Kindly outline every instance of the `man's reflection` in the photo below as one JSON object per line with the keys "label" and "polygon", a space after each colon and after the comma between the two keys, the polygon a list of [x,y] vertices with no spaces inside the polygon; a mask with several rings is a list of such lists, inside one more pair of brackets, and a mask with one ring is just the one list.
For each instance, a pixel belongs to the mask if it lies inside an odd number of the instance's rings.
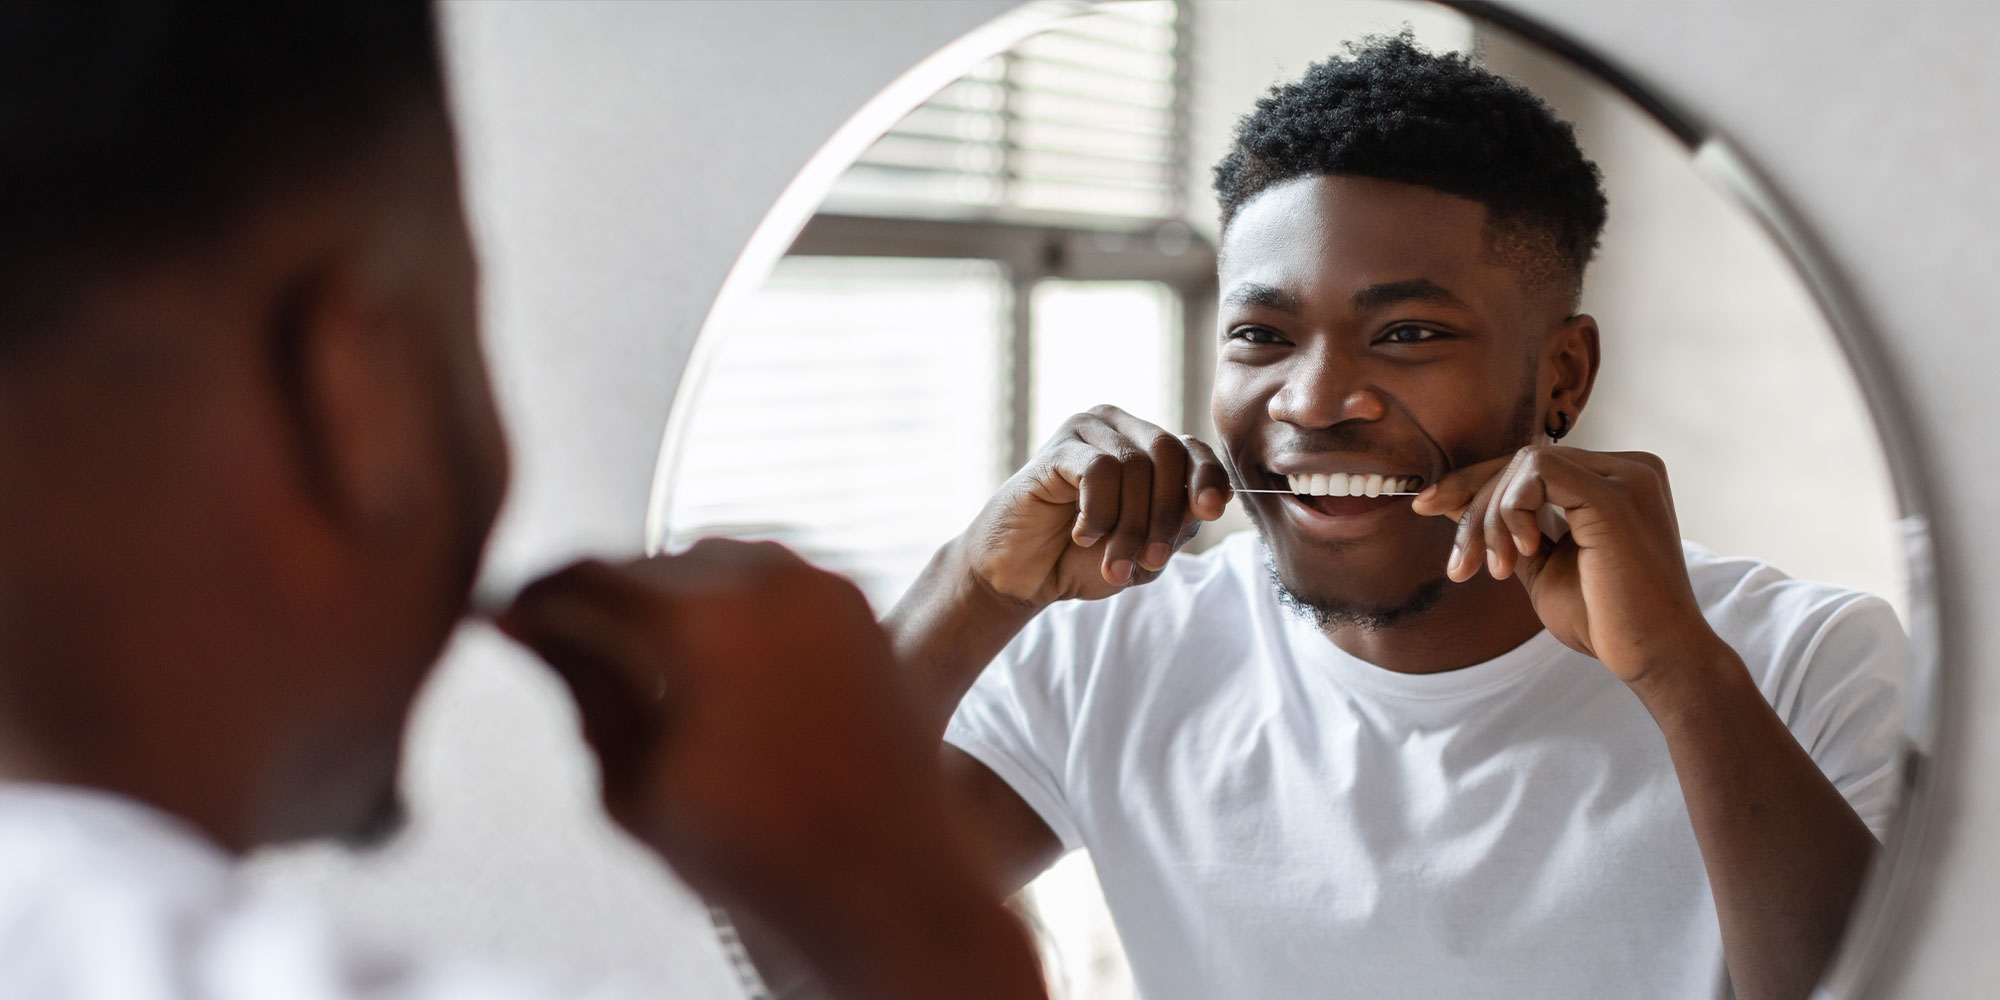
{"label": "man's reflection", "polygon": [[[1583,417],[1599,364],[1598,327],[1576,305],[1607,212],[1596,169],[1541,100],[1453,55],[1427,55],[1405,38],[1375,40],[1260,100],[1215,173],[1223,218],[1214,414],[1221,454],[1106,406],[1074,417],[937,557],[888,620],[900,656],[925,684],[949,774],[1009,891],[1073,848],[1089,849],[1146,997],[1287,996],[1803,996],[1827,962],[1893,801],[1907,642],[1886,603],[1680,542],[1664,467],[1651,455],[1598,453],[1555,444]],[[1232,474],[1245,503],[1258,528],[1197,557],[1172,552],[1232,499]]]}

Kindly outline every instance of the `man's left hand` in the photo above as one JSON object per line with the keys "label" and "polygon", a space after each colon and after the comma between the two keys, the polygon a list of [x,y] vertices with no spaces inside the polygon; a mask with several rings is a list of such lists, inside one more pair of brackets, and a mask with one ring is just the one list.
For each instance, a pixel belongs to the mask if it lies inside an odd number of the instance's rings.
{"label": "man's left hand", "polygon": [[[1569,647],[1597,658],[1628,684],[1636,684],[1651,668],[1718,640],[1703,617],[1689,581],[1665,467],[1659,457],[1643,452],[1606,453],[1553,445],[1530,445],[1508,456],[1453,471],[1412,501],[1417,514],[1454,517],[1460,524],[1446,575],[1458,583],[1471,579],[1483,565],[1496,579],[1519,578],[1544,625]],[[1564,509],[1570,530],[1559,542],[1543,536],[1536,514],[1547,504]]]}

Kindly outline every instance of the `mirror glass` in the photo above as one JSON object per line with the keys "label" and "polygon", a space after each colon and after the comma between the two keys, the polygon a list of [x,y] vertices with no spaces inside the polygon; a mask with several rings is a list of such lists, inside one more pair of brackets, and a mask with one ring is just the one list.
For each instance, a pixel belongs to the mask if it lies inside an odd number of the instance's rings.
{"label": "mirror glass", "polygon": [[[1758,559],[1795,577],[1882,596],[1907,628],[1913,614],[1896,488],[1871,414],[1822,304],[1755,213],[1706,179],[1685,141],[1608,83],[1500,26],[1427,2],[1160,0],[1099,6],[1058,20],[973,65],[880,137],[847,168],[781,260],[746,260],[749,292],[716,308],[681,391],[663,450],[650,529],[654,546],[678,548],[703,535],[773,538],[856,580],[879,611],[888,609],[932,557],[1073,413],[1104,402],[1175,432],[1217,441],[1209,406],[1225,332],[1218,329],[1218,206],[1210,175],[1258,98],[1358,39],[1407,31],[1430,52],[1457,52],[1536,93],[1575,128],[1581,151],[1601,168],[1609,219],[1583,285],[1580,311],[1596,318],[1603,360],[1586,409],[1563,444],[1601,452],[1640,450],[1659,456],[1670,476],[1680,535],[1720,554]],[[1140,888],[1127,860],[1075,850],[1032,883],[1022,901],[1042,932],[1058,996],[1133,997],[1135,973],[1118,936],[1170,890]],[[1254,527],[1240,501],[1183,550],[1198,554]],[[1714,925],[1670,937],[1716,953],[1675,956],[1666,967],[1723,970]],[[1920,745],[1928,724],[1911,680],[1896,727],[1897,747]],[[1453,962],[1455,918],[1406,918],[1438,935],[1427,946]],[[1432,905],[1506,921],[1508,901],[1443,898]],[[1243,890],[1280,897],[1294,888],[1281,877]],[[1418,873],[1369,871],[1386,892]],[[1494,974],[1543,981],[1504,960]],[[1701,915],[1663,903],[1663,922]],[[1605,836],[1616,838],[1616,809],[1604,813]],[[1577,948],[1640,947],[1609,939]]]}

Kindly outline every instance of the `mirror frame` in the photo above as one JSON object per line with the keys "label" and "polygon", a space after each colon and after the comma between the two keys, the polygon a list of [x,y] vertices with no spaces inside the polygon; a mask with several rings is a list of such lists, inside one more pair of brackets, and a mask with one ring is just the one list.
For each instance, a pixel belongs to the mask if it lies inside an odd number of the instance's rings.
{"label": "mirror frame", "polygon": [[[1888,372],[1884,340],[1868,320],[1816,235],[1757,167],[1717,129],[1606,58],[1541,20],[1492,0],[1412,0],[1442,6],[1514,36],[1612,88],[1675,136],[1691,156],[1696,171],[1718,194],[1739,206],[1778,245],[1829,325],[1869,410],[1891,477],[1903,538],[1915,669],[1910,710],[1919,732],[1904,748],[1900,799],[1883,846],[1854,907],[1840,949],[1819,983],[1816,997],[1857,998],[1865,995],[1909,896],[1934,795],[1935,748],[1952,679],[1943,671],[1944,627],[1938,558],[1932,535],[1937,494],[1904,392]],[[648,554],[666,551],[675,473],[695,400],[714,360],[719,335],[766,280],[847,167],[906,114],[978,64],[1063,20],[1119,0],[1028,0],[921,60],[862,106],[807,162],[763,218],[729,272],[696,337],[673,397],[654,472],[643,541]]]}

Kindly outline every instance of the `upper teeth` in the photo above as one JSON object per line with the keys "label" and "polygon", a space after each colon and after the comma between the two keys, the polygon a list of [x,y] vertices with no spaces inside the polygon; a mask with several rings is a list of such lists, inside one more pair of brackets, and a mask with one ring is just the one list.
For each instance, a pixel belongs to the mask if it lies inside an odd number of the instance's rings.
{"label": "upper teeth", "polygon": [[1291,490],[1296,494],[1320,496],[1355,496],[1376,497],[1386,493],[1403,493],[1414,492],[1421,480],[1417,477],[1385,476],[1378,474],[1314,473],[1287,476]]}

